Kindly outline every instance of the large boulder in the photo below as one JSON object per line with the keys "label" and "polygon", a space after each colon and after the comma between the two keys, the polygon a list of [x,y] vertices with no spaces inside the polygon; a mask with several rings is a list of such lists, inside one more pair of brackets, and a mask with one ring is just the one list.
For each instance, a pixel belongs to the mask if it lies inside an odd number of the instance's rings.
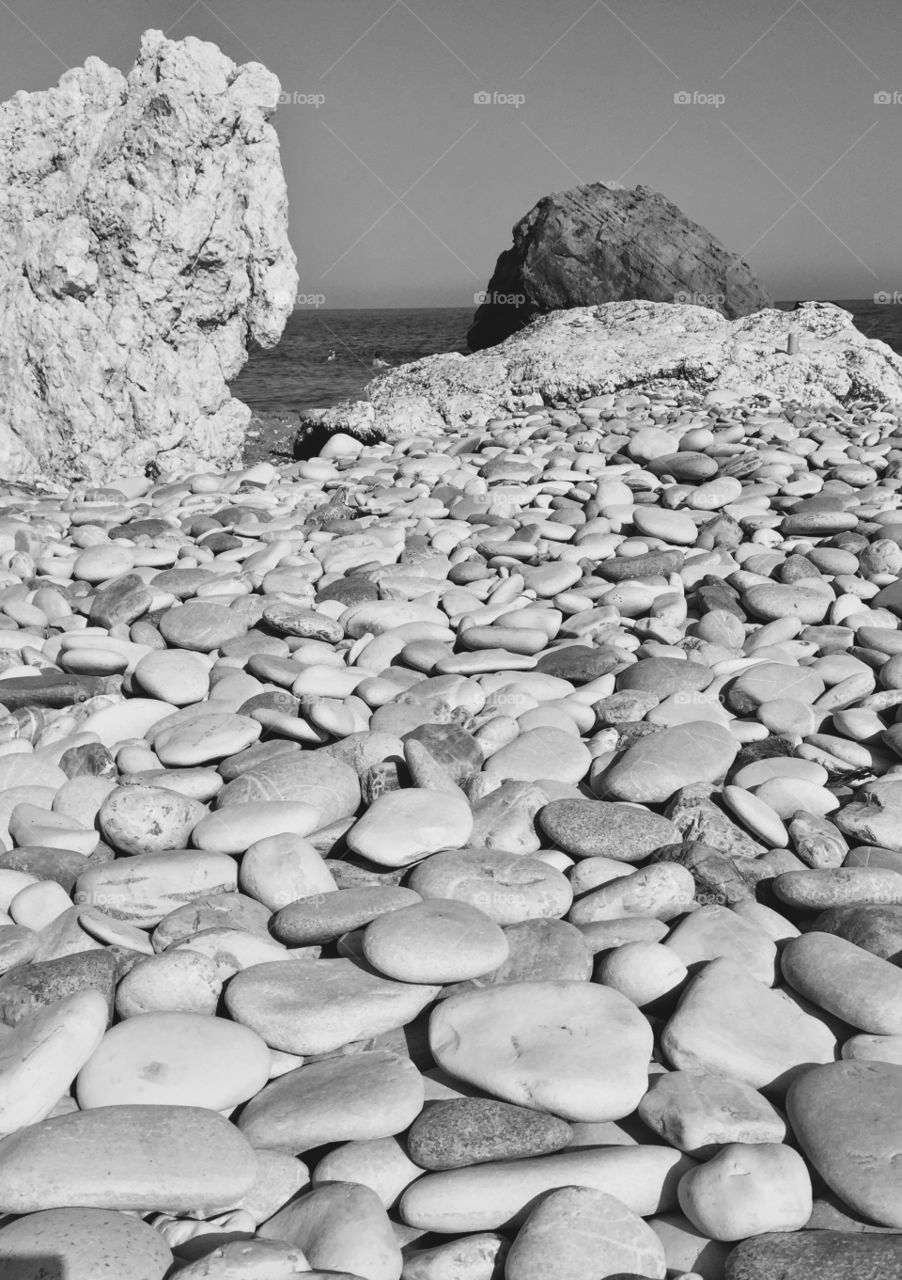
{"label": "large boulder", "polygon": [[279,81],[259,63],[237,66],[213,45],[191,37],[174,43],[155,30],[142,37],[139,59],[126,77],[93,56],[44,93],[20,92],[0,107],[0,478],[104,481],[155,465],[162,469],[207,469],[237,462],[250,409],[230,396],[227,382],[242,369],[250,339],[266,347],[276,344],[296,299],[297,273],[287,234],[287,196],[276,133],[267,121],[278,103]]}
{"label": "large boulder", "polygon": [[[833,304],[809,302],[791,312],[771,309],[731,322],[704,306],[661,304],[636,301],[560,311],[538,319],[500,345],[466,357],[458,353],[429,357],[397,368],[371,382],[366,388],[367,400],[340,404],[319,414],[317,427],[322,432],[343,431],[363,439],[438,436],[450,428],[479,427],[494,416],[541,404],[565,405],[625,388],[658,384],[702,392],[721,391],[810,406],[843,405],[857,397],[902,407],[902,359],[881,341],[868,339],[854,327],[851,314]],[[791,331],[799,333],[799,351],[791,356],[786,351]]]}
{"label": "large boulder", "polygon": [[709,306],[729,318],[741,317],[771,305],[771,298],[744,261],[728,251],[712,234],[687,218],[675,204],[643,185],[629,190],[617,184],[601,182],[546,196],[513,229],[513,247],[502,252],[467,337],[471,351],[496,345],[536,316],[556,310],[626,300],[675,301]]}

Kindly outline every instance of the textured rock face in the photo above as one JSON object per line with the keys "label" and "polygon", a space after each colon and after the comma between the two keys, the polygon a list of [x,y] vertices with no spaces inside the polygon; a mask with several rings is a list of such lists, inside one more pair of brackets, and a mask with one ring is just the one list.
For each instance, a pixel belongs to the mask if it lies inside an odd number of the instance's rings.
{"label": "textured rock face", "polygon": [[528,323],[535,316],[556,310],[616,301],[640,299],[661,302],[690,302],[690,295],[729,318],[742,317],[772,304],[769,296],[747,265],[702,227],[686,218],[677,206],[658,193],[641,185],[629,190],[616,184],[594,183],[543,198],[513,229],[513,247],[502,252],[467,337],[471,351],[493,346]]}
{"label": "textured rock face", "polygon": [[0,476],[7,479],[80,478],[97,483],[142,469],[153,460],[164,470],[236,463],[250,410],[229,395],[227,382],[241,370],[250,339],[269,346],[278,340],[297,293],[295,258],[287,239],[287,199],[276,134],[267,121],[277,105],[280,84],[260,63],[237,67],[213,45],[191,38],[176,43],[151,30],[143,36],[138,61],[126,77],[96,58],[65,74],[57,87],[41,93],[18,93],[0,108]]}
{"label": "textured rock face", "polygon": [[[807,302],[793,312],[771,309],[731,322],[707,307],[634,301],[571,309],[541,317],[500,345],[468,357],[456,353],[430,357],[398,368],[367,385],[368,400],[338,405],[320,415],[321,428],[392,440],[411,435],[440,436],[448,427],[481,426],[497,414],[543,404],[564,405],[624,388],[657,384],[703,392],[720,391],[809,405],[837,405],[858,398],[902,405],[902,360],[887,344],[866,338],[853,325],[851,314],[829,303]],[[800,349],[793,357],[787,354],[788,335],[793,330],[800,334]]]}

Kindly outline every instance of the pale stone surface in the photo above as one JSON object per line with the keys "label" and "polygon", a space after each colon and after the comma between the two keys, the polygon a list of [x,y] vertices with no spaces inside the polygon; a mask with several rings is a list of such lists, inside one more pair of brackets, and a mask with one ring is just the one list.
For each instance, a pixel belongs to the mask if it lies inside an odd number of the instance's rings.
{"label": "pale stone surface", "polygon": [[211,1015],[215,1013],[222,987],[222,979],[215,961],[204,955],[179,949],[147,958],[133,967],[119,982],[116,992],[116,1011],[121,1019],[148,1013],[167,1012],[184,1012]]}
{"label": "pale stone surface", "polygon": [[554,1154],[540,1158],[500,1162],[426,1175],[407,1188],[400,1202],[400,1214],[404,1222],[425,1230],[447,1233],[490,1230],[522,1224],[538,1195],[570,1185],[588,1186],[615,1196],[640,1217],[675,1207],[678,1179],[694,1164],[689,1158],[669,1147],[649,1145],[632,1147],[591,1148]]}
{"label": "pale stone surface", "polygon": [[281,1210],[259,1229],[264,1238],[282,1240],[300,1247],[311,1266],[322,1270],[350,1272],[366,1276],[368,1280],[401,1280],[402,1256],[389,1219],[376,1193],[366,1186],[349,1182],[335,1182],[313,1189]]}
{"label": "pale stone surface", "polygon": [[423,1108],[424,1082],[410,1060],[381,1049],[330,1058],[300,1066],[271,1082],[244,1109],[237,1123],[256,1148],[293,1152],[310,1150],[328,1143],[377,1139],[397,1135],[410,1125]]}
{"label": "pale stone surface", "polygon": [[406,982],[447,983],[467,980],[491,973],[508,959],[510,948],[507,938],[499,925],[478,908],[452,900],[431,899],[381,916],[367,926],[363,938],[363,952],[367,960],[384,976]]}
{"label": "pale stone surface", "polygon": [[271,1057],[264,1041],[254,1031],[225,1019],[184,1012],[163,1012],[137,1015],[110,1029],[78,1074],[76,1093],[81,1110],[122,1104],[202,1106],[223,1112],[253,1097],[268,1081]]}
{"label": "pale stone surface", "polygon": [[[806,303],[797,311],[765,310],[731,323],[705,307],[634,301],[568,309],[540,318],[496,347],[467,358],[456,354],[428,358],[391,371],[368,385],[366,401],[348,402],[327,410],[321,417],[328,429],[395,440],[408,435],[439,436],[448,428],[490,420],[516,397],[535,393],[547,400],[575,400],[659,379],[688,380],[711,391],[734,392],[738,388],[808,404],[837,403],[856,386],[861,394],[894,403],[902,402],[902,360],[886,344],[868,339],[854,328],[850,314],[828,303]],[[801,351],[792,362],[784,358],[790,329],[801,332]]]}
{"label": "pale stone surface", "polygon": [[668,1060],[675,1069],[718,1071],[755,1087],[784,1092],[793,1079],[818,1063],[834,1061],[837,1040],[828,1025],[798,1005],[785,992],[772,990],[748,975],[745,969],[730,959],[717,959],[707,964],[686,989],[678,1007],[662,1032],[661,1044]]}
{"label": "pale stone surface", "polygon": [[469,805],[463,796],[418,788],[389,792],[377,797],[347,835],[348,846],[356,853],[386,867],[405,866],[441,849],[458,848],[466,844],[473,829],[473,818]]}
{"label": "pale stone surface", "polygon": [[505,1264],[505,1280],[546,1280],[551,1273],[566,1275],[569,1280],[595,1280],[599,1275],[629,1272],[656,1280],[664,1280],[667,1270],[663,1246],[653,1230],[635,1213],[614,1196],[593,1188],[574,1186],[552,1192],[532,1210],[516,1236]]}
{"label": "pale stone surface", "polygon": [[146,927],[158,924],[178,906],[214,893],[228,893],[237,889],[237,870],[233,859],[223,854],[187,850],[143,855],[119,860],[87,870],[77,878],[75,904],[98,907],[112,917]]}
{"label": "pale stone surface", "polygon": [[0,1227],[0,1267],[10,1280],[28,1275],[35,1276],[43,1258],[68,1280],[93,1280],[103,1275],[126,1277],[130,1280],[160,1280],[170,1265],[171,1253],[160,1233],[138,1219],[116,1211],[99,1208],[58,1208],[27,1215]]}
{"label": "pale stone surface", "polygon": [[[177,1272],[187,1280],[292,1280],[301,1273],[309,1280],[320,1280],[325,1274],[311,1269],[303,1252],[299,1247],[272,1240],[256,1238],[249,1240],[229,1240]],[[329,1272],[329,1280],[361,1280],[346,1273],[333,1272]]]}
{"label": "pale stone surface", "polygon": [[173,1211],[220,1213],[247,1192],[254,1180],[256,1164],[253,1150],[232,1124],[212,1111],[194,1107],[153,1106],[115,1106],[64,1115],[34,1124],[0,1141],[0,1210],[6,1213],[29,1213],[44,1209],[72,1206],[146,1211],[164,1206]]}
{"label": "pale stone surface", "polygon": [[125,854],[146,854],[187,847],[191,833],[207,812],[206,807],[197,801],[160,787],[131,787],[118,787],[108,795],[101,806],[98,818],[100,829],[106,841]]}
{"label": "pale stone surface", "polygon": [[797,1231],[803,1228],[811,1215],[812,1205],[811,1181],[804,1159],[790,1147],[775,1143],[728,1145],[709,1161],[683,1175],[678,1188],[680,1207],[697,1229],[717,1240],[733,1241],[772,1231]]}
{"label": "pale stone surface", "polygon": [[782,972],[787,982],[801,995],[823,1010],[833,1014],[860,1031],[885,1036],[902,1035],[902,973],[897,966],[834,934],[814,931],[788,942],[781,955]]}
{"label": "pale stone surface", "polygon": [[68,996],[21,1020],[0,1043],[0,1134],[5,1135],[44,1119],[49,1116],[75,1076],[99,1046],[107,1026],[107,1002],[97,990],[85,990]]}
{"label": "pale stone surface", "polygon": [[664,945],[671,950],[688,966],[719,957],[725,957],[735,960],[753,977],[768,986],[773,985],[779,970],[776,944],[763,930],[748,922],[728,908],[713,904],[703,906],[691,913],[673,927]]}
{"label": "pale stone surface", "polygon": [[590,1121],[617,1119],[632,1112],[645,1090],[652,1042],[649,1026],[632,1003],[618,992],[586,983],[536,982],[510,984],[450,997],[436,1008],[430,1017],[429,1040],[435,1061],[447,1072],[509,1102],[551,1112],[566,1119]]}
{"label": "pale stone surface", "polygon": [[638,1115],[653,1132],[674,1146],[698,1158],[710,1156],[716,1148],[733,1143],[780,1143],[786,1137],[786,1124],[774,1107],[747,1083],[727,1076],[703,1071],[672,1071],[651,1078],[648,1091],[639,1103]]}
{"label": "pale stone surface", "polygon": [[326,1182],[352,1182],[368,1187],[375,1192],[386,1210],[391,1209],[407,1186],[423,1174],[423,1169],[409,1158],[405,1151],[403,1142],[394,1136],[383,1138],[353,1141],[337,1147],[322,1158],[317,1164],[312,1181],[314,1186]]}
{"label": "pale stone surface", "polygon": [[902,1096],[902,1066],[876,1061],[843,1061],[816,1067],[795,1081],[787,1097],[788,1116],[799,1145],[815,1171],[847,1206],[862,1216],[884,1226],[902,1228],[898,1153],[902,1127],[899,1101]]}
{"label": "pale stone surface", "polygon": [[346,959],[257,964],[234,977],[226,992],[226,1004],[231,1017],[257,1031],[271,1047],[299,1054],[327,1053],[346,1044],[402,1026],[430,1003],[439,990],[435,986],[395,982],[364,971]]}
{"label": "pale stone surface", "polygon": [[57,88],[13,97],[0,111],[0,175],[6,196],[3,219],[6,250],[0,270],[6,376],[0,389],[2,474],[22,479],[83,477],[95,483],[142,471],[146,463],[209,469],[237,459],[249,410],[230,396],[226,382],[242,368],[249,339],[273,346],[294,303],[297,275],[287,236],[287,201],[274,128],[266,122],[278,103],[279,81],[256,62],[238,68],[213,45],[190,37],[178,43],[150,30],[143,36],[139,58],[127,77],[95,58],[65,75]]}

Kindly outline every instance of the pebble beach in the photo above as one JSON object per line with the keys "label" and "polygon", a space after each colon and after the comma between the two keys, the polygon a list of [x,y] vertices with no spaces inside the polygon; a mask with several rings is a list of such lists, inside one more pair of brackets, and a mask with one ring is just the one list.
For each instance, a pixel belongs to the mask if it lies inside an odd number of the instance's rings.
{"label": "pebble beach", "polygon": [[540,402],[446,437],[368,444],[338,433],[304,462],[60,489],[5,484],[0,491],[0,1272],[22,1257],[64,1259],[66,1280],[283,1280],[298,1275],[346,1280],[860,1280],[897,1274],[902,1237],[902,673],[902,414],[866,400],[823,409],[663,383],[558,407]]}

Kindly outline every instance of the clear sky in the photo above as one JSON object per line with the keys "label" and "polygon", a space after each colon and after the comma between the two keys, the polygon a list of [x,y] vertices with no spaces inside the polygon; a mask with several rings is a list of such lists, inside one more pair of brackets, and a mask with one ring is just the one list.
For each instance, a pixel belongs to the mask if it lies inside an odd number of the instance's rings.
{"label": "clear sky", "polygon": [[0,0],[0,98],[45,87],[93,53],[126,71],[135,59],[140,32],[150,27],[215,41],[235,61],[260,60],[279,75],[287,99],[275,117],[290,194],[292,242],[298,254],[302,292],[324,295],[327,306],[471,306],[517,221],[541,196],[589,181],[615,179],[658,189],[747,260],[776,298],[863,298],[881,291],[902,296],[902,68],[901,0],[470,0],[79,0]]}

